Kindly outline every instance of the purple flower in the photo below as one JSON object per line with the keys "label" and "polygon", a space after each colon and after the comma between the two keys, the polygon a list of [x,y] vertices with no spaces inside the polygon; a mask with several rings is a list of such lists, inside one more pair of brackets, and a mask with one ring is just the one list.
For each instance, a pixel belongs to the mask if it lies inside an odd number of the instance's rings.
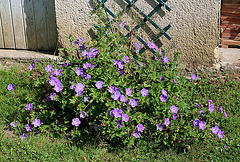
{"label": "purple flower", "polygon": [[212,133],[217,134],[218,134],[219,130],[220,131],[219,127],[215,126],[216,127],[212,127]]}
{"label": "purple flower", "polygon": [[176,120],[177,118],[177,114],[173,114],[173,120]]}
{"label": "purple flower", "polygon": [[197,76],[194,74],[192,74],[191,77],[193,80],[197,80]]}
{"label": "purple flower", "polygon": [[55,84],[54,90],[57,92],[59,92],[63,90],[61,83],[56,85]]}
{"label": "purple flower", "polygon": [[119,25],[119,27],[124,28],[125,23],[123,22],[122,21]]}
{"label": "purple flower", "polygon": [[73,42],[75,46],[76,46],[80,43],[76,40]]}
{"label": "purple flower", "polygon": [[81,83],[79,83],[75,85],[75,92],[78,93],[85,91],[84,90],[85,85]]}
{"label": "purple flower", "polygon": [[24,132],[20,137],[20,138],[23,142],[26,138],[27,136]]}
{"label": "purple flower", "polygon": [[118,61],[117,66],[118,64],[118,68],[122,70],[123,68],[124,70],[124,63],[123,65],[122,61]]}
{"label": "purple flower", "polygon": [[86,73],[85,79],[89,79],[87,80],[91,79],[91,75],[87,74]]}
{"label": "purple flower", "polygon": [[125,89],[126,93],[127,96],[131,96],[132,90],[130,88],[126,88],[128,89]]}
{"label": "purple flower", "polygon": [[118,91],[114,92],[114,94],[112,96],[113,99],[115,100],[119,100],[120,96],[121,98],[121,93]]}
{"label": "purple flower", "polygon": [[195,104],[197,107],[201,107],[199,104],[195,103]]}
{"label": "purple flower", "polygon": [[69,67],[69,63],[64,63],[63,68],[67,67],[68,65]]}
{"label": "purple flower", "polygon": [[160,123],[156,125],[157,129],[158,130],[162,131],[164,127],[165,126],[161,124],[163,123]]}
{"label": "purple flower", "polygon": [[123,69],[118,69],[118,71],[117,71],[120,75],[124,75],[125,73]]}
{"label": "purple flower", "polygon": [[100,81],[97,81],[95,85],[97,88],[97,89],[101,89],[103,87],[104,83],[105,82]]}
{"label": "purple flower", "polygon": [[224,146],[225,150],[227,147],[228,146]]}
{"label": "purple flower", "polygon": [[40,127],[41,125],[41,121],[39,119],[35,119],[32,123],[34,126],[35,127]]}
{"label": "purple flower", "polygon": [[223,138],[223,136],[224,132],[220,130],[219,131],[217,134],[219,138],[219,139]]}
{"label": "purple flower", "polygon": [[149,91],[147,89],[143,88],[141,91],[142,96],[144,97],[148,95]]}
{"label": "purple flower", "polygon": [[115,123],[117,124],[117,128],[123,127],[122,121],[120,120],[116,120]]}
{"label": "purple flower", "polygon": [[114,58],[114,65],[118,65],[119,60],[115,60]]}
{"label": "purple flower", "polygon": [[56,69],[54,73],[53,74],[53,75],[58,76],[62,76],[61,70],[57,69]]}
{"label": "purple flower", "polygon": [[50,77],[49,84],[50,82],[50,85],[54,86],[62,82],[59,81],[61,80],[59,80],[55,77]]}
{"label": "purple flower", "polygon": [[37,59],[35,59],[32,63],[38,62],[37,61]]}
{"label": "purple flower", "polygon": [[32,103],[28,103],[26,106],[25,110],[31,110],[33,107]]}
{"label": "purple flower", "polygon": [[123,95],[120,96],[120,101],[125,103],[126,101],[126,97]]}
{"label": "purple flower", "polygon": [[55,98],[54,96],[56,96],[56,93],[51,93],[49,97],[52,101],[56,99]]}
{"label": "purple flower", "polygon": [[27,132],[30,132],[32,129],[32,125],[31,124],[27,124],[26,129]]}
{"label": "purple flower", "polygon": [[205,128],[205,124],[202,120],[200,123],[199,121],[199,129],[200,129],[204,130]]}
{"label": "purple flower", "polygon": [[140,125],[137,125],[137,128],[139,132],[143,132],[144,128],[145,129],[143,125],[142,124],[138,124]]}
{"label": "purple flower", "polygon": [[129,118],[130,117],[126,114],[122,114],[122,121],[127,122],[128,122]]}
{"label": "purple flower", "polygon": [[138,103],[136,99],[130,99],[129,104],[132,106],[130,107],[135,107],[139,104]]}
{"label": "purple flower", "polygon": [[14,122],[10,123],[11,126],[16,127],[18,123],[19,122]]}
{"label": "purple flower", "polygon": [[159,80],[160,83],[163,79],[163,77],[159,77],[160,82]]}
{"label": "purple flower", "polygon": [[75,89],[75,85],[71,85],[70,88],[71,89]]}
{"label": "purple flower", "polygon": [[160,99],[162,102],[166,102],[167,100],[167,96],[163,95],[162,96],[161,94]]}
{"label": "purple flower", "polygon": [[162,95],[166,96],[167,97],[168,96],[167,93],[163,88],[162,91]]}
{"label": "purple flower", "polygon": [[93,68],[97,67],[97,64],[93,64],[92,66],[91,64],[91,68]]}
{"label": "purple flower", "polygon": [[167,128],[170,123],[169,118],[165,118],[164,120],[164,122],[165,120],[164,125],[166,125]]}
{"label": "purple flower", "polygon": [[29,69],[31,70],[35,68],[35,64],[30,64]]}
{"label": "purple flower", "polygon": [[139,53],[139,49],[141,48],[141,44],[138,42],[135,43],[136,49],[136,53]]}
{"label": "purple flower", "polygon": [[202,115],[204,115],[203,109],[202,111],[200,108],[199,113]]}
{"label": "purple flower", "polygon": [[135,138],[139,138],[141,135],[139,131],[135,130],[133,134],[133,135]]}
{"label": "purple flower", "polygon": [[80,118],[85,118],[87,114],[85,111],[81,111],[79,112]]}
{"label": "purple flower", "polygon": [[89,102],[90,98],[87,94],[84,98],[84,102]]}
{"label": "purple flower", "polygon": [[175,84],[178,84],[175,78],[173,81]]}
{"label": "purple flower", "polygon": [[48,72],[48,73],[53,71],[53,66],[51,65],[47,65],[45,68],[46,72]]}
{"label": "purple flower", "polygon": [[158,52],[158,50],[157,46],[153,43],[149,41],[148,40],[148,44],[147,44],[150,49],[153,49]]}
{"label": "purple flower", "polygon": [[76,46],[81,42],[85,40],[82,38],[78,38],[78,39],[74,41],[74,45]]}
{"label": "purple flower", "polygon": [[89,53],[90,53],[94,56],[96,56],[98,54],[98,50],[95,48],[91,48]]}
{"label": "purple flower", "polygon": [[141,44],[138,42],[135,43],[136,48],[140,49],[141,48]]}
{"label": "purple flower", "polygon": [[115,91],[115,88],[117,87],[114,86],[110,86],[108,90],[108,92],[112,93],[112,95]]}
{"label": "purple flower", "polygon": [[124,63],[128,63],[130,61],[128,56],[124,56],[122,59]]}
{"label": "purple flower", "polygon": [[163,59],[164,63],[168,63],[168,61],[169,61],[167,56],[164,56]]}
{"label": "purple flower", "polygon": [[83,94],[83,92],[81,91],[77,93],[76,92],[76,96],[82,96]]}
{"label": "purple flower", "polygon": [[220,114],[223,110],[222,105],[219,109]]}
{"label": "purple flower", "polygon": [[111,110],[110,112],[110,116],[114,117],[114,110]]}
{"label": "purple flower", "polygon": [[173,104],[170,108],[170,109],[172,113],[177,113],[178,111],[178,107],[177,107],[174,105]]}
{"label": "purple flower", "polygon": [[84,43],[80,45],[79,48],[80,49],[79,51],[81,54],[81,50],[86,50]]}
{"label": "purple flower", "polygon": [[208,109],[210,112],[211,114],[214,110],[214,105],[213,104],[209,104],[209,109]]}
{"label": "purple flower", "polygon": [[76,69],[75,73],[79,76],[79,75],[83,75],[84,73],[83,69],[81,68],[76,67],[75,69]]}
{"label": "purple flower", "polygon": [[13,84],[9,84],[7,87],[8,90],[10,91],[14,90],[14,85]]}
{"label": "purple flower", "polygon": [[79,118],[73,118],[72,121],[72,125],[76,126],[77,127],[81,124],[81,120],[80,122]]}
{"label": "purple flower", "polygon": [[228,117],[228,116],[226,112],[224,112],[224,115],[227,119]]}
{"label": "purple flower", "polygon": [[117,118],[122,117],[122,110],[117,108],[113,111],[113,114],[116,119]]}
{"label": "purple flower", "polygon": [[195,127],[199,127],[200,120],[197,118],[195,118],[194,122],[193,120],[193,124]]}
{"label": "purple flower", "polygon": [[89,63],[84,63],[83,66],[84,69],[88,69],[91,68],[91,64]]}
{"label": "purple flower", "polygon": [[82,52],[82,56],[87,56],[88,55],[88,51],[86,49]]}

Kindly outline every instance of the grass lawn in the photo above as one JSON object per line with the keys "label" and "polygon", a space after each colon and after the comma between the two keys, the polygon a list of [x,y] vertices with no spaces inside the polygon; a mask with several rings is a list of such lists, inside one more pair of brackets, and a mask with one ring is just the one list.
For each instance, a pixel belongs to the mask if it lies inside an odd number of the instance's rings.
{"label": "grass lawn", "polygon": [[[180,151],[173,148],[164,149],[160,151],[152,150],[150,148],[151,142],[144,146],[135,146],[131,148],[124,148],[114,147],[107,145],[96,144],[97,142],[86,143],[83,145],[79,145],[68,140],[59,138],[60,139],[53,139],[47,136],[38,134],[34,134],[34,132],[22,142],[18,134],[13,134],[11,130],[8,130],[9,126],[7,124],[11,123],[16,115],[19,111],[19,106],[24,99],[29,98],[34,98],[38,92],[37,90],[31,88],[31,83],[27,79],[23,77],[22,73],[26,69],[23,67],[15,67],[8,69],[0,70],[0,137],[0,157],[1,161],[85,161],[203,161],[207,160],[220,161],[240,161],[240,79],[233,74],[224,74],[224,79],[220,79],[220,77],[204,76],[202,75],[198,85],[194,87],[189,87],[189,92],[194,88],[195,90],[201,97],[213,100],[217,105],[221,105],[228,114],[227,122],[222,124],[224,130],[229,130],[223,134],[228,137],[228,141],[224,141],[227,147],[228,148],[216,148],[215,144],[204,142],[199,143],[195,142],[192,146]],[[11,97],[13,94],[7,93],[7,84],[13,83],[19,87],[14,91],[14,96],[19,97],[19,101]],[[196,96],[192,96],[192,101],[200,98]]]}

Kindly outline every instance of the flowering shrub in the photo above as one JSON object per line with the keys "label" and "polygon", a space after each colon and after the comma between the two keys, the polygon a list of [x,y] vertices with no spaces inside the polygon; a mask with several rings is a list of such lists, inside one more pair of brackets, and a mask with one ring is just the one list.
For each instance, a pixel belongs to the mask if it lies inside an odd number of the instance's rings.
{"label": "flowering shrub", "polygon": [[[177,56],[179,52],[174,52],[172,62],[162,51],[158,49],[154,43],[148,41],[148,49],[154,49],[156,53],[153,58],[146,59],[144,56],[135,57],[141,47],[140,43],[136,42],[134,47],[129,47],[129,43],[116,32],[109,34],[108,37],[104,37],[104,33],[100,32],[97,40],[89,43],[84,43],[84,39],[81,38],[74,40],[70,35],[69,38],[72,49],[63,49],[69,52],[69,56],[63,56],[64,65],[60,67],[53,63],[42,68],[37,66],[37,61],[31,63],[28,76],[34,81],[34,87],[40,89],[39,100],[30,100],[24,105],[23,110],[25,107],[26,120],[18,121],[25,125],[25,130],[21,138],[23,141],[27,136],[28,132],[39,130],[53,136],[60,135],[80,140],[85,140],[93,137],[103,141],[113,142],[120,141],[126,144],[132,144],[137,140],[143,140],[151,138],[157,144],[163,144],[169,146],[178,145],[185,146],[197,141],[213,139],[218,139],[213,135],[217,134],[219,139],[224,138],[224,133],[220,128],[219,122],[223,117],[222,113],[223,109],[221,106],[220,113],[216,111],[213,101],[200,100],[196,103],[189,97],[192,92],[188,90],[188,86],[197,81],[197,76],[192,74],[192,80],[188,81],[182,76],[176,77]],[[14,85],[10,83],[7,88],[10,92],[14,90]],[[73,55],[74,51],[78,52],[77,56]],[[41,72],[41,75],[36,75],[36,72]],[[125,24],[121,23],[119,29]],[[223,115],[227,118],[226,111]],[[86,45],[91,43],[91,47]],[[205,105],[207,101],[209,105]]]}

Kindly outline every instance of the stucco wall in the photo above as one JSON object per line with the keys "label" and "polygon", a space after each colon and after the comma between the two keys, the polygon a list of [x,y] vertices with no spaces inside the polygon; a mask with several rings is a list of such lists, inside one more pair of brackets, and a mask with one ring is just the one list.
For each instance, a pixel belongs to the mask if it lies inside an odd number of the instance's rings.
{"label": "stucco wall", "polygon": [[[182,53],[181,59],[185,65],[190,66],[202,66],[200,65],[212,66],[214,59],[214,50],[219,43],[219,16],[221,0],[169,0],[166,4],[172,8],[170,12],[164,9],[154,14],[153,19],[162,29],[169,24],[173,26],[168,30],[168,34],[173,38],[170,42],[164,37],[160,38],[156,45],[166,47],[173,42],[177,45],[177,48],[181,49]],[[64,37],[72,33],[74,37],[81,37],[87,40],[91,40],[91,29],[95,29],[93,27],[94,22],[89,17],[90,13],[94,7],[94,0],[55,0],[56,12],[56,19],[58,30],[58,39],[60,44],[64,46],[68,45],[68,40]],[[154,0],[138,0],[136,5],[148,14],[158,3]],[[107,2],[115,4],[116,9],[120,9],[126,5],[122,0],[108,0]],[[148,31],[144,30],[149,34],[144,34],[141,36],[151,37],[151,32],[155,33],[150,24]]]}

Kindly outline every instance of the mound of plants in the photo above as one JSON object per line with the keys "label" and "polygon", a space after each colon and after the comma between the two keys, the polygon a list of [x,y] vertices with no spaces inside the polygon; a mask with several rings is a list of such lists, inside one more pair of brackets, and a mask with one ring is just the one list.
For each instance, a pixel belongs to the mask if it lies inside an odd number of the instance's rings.
{"label": "mound of plants", "polygon": [[[14,114],[14,120],[10,125],[14,131],[20,133],[20,138],[24,141],[30,133],[44,133],[52,137],[63,137],[70,140],[82,143],[93,140],[113,145],[121,145],[130,147],[138,143],[153,141],[154,145],[151,147],[175,147],[185,148],[193,143],[206,141],[210,143],[216,143],[220,149],[224,146],[227,139],[221,125],[226,122],[228,117],[226,111],[220,105],[216,105],[211,99],[199,98],[197,90],[190,88],[198,84],[199,77],[192,73],[191,79],[187,79],[183,76],[177,76],[178,70],[178,51],[167,53],[160,49],[152,42],[148,42],[147,50],[154,50],[154,54],[147,57],[138,54],[142,44],[136,41],[128,40],[117,31],[124,25],[121,21],[120,26],[111,27],[114,31],[108,32],[104,25],[100,26],[97,39],[86,43],[83,38],[74,39],[70,34],[69,38],[71,49],[62,48],[69,54],[61,57],[64,64],[60,65],[53,63],[43,66],[36,59],[31,63],[28,70],[25,74],[31,83],[33,89],[37,89],[39,93],[34,98],[29,97],[24,100],[15,99],[19,104],[19,112]],[[10,82],[7,88],[10,93],[19,87]]]}

